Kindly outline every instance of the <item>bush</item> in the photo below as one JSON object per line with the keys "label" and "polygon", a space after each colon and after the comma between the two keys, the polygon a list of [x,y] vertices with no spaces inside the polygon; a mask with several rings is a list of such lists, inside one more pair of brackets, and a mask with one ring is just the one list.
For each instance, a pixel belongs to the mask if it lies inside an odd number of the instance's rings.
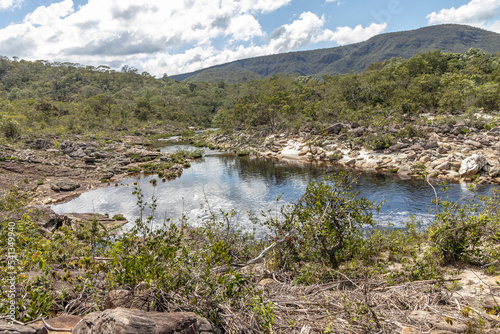
{"label": "bush", "polygon": [[388,148],[393,145],[395,141],[394,140],[393,136],[386,134],[377,134],[372,137],[368,144],[369,148],[370,148],[374,150],[382,150]]}
{"label": "bush", "polygon": [[5,137],[13,139],[19,137],[20,135],[21,130],[18,122],[14,120],[5,118],[1,121],[0,126],[0,130],[4,133]]}
{"label": "bush", "polygon": [[473,263],[479,263],[490,262],[494,259],[498,260],[497,258],[493,258],[500,239],[500,230],[499,226],[500,216],[498,204],[498,192],[492,197],[484,197],[476,198],[474,203],[470,202],[458,203],[443,200],[440,204],[442,211],[436,214],[436,219],[429,228],[429,242],[442,254],[443,258],[446,263],[453,263],[459,261]]}
{"label": "bush", "polygon": [[276,234],[281,237],[287,235],[286,242],[281,243],[278,249],[278,254],[277,262],[294,260],[301,261],[326,263],[332,268],[337,268],[341,262],[348,259],[354,255],[364,241],[365,228],[373,225],[372,213],[373,203],[366,199],[356,197],[356,193],[351,191],[352,186],[356,183],[356,179],[346,173],[339,173],[326,178],[324,182],[310,184],[307,188],[305,193],[297,203],[284,210],[285,221],[272,220],[268,222]]}

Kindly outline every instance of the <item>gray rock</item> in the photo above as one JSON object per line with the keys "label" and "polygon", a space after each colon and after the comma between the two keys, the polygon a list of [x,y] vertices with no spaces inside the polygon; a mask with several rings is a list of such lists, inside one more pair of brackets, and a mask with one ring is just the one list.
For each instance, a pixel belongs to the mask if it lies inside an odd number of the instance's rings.
{"label": "gray rock", "polygon": [[146,312],[141,310],[131,309],[117,308],[89,314],[82,319],[73,329],[72,334],[175,334],[220,333],[217,329],[203,321],[193,313],[189,312],[164,313],[154,312]]}
{"label": "gray rock", "polygon": [[16,324],[12,324],[12,325],[5,321],[1,320],[0,321],[0,334],[36,334],[36,330],[31,327]]}
{"label": "gray rock", "polygon": [[146,290],[142,293],[134,293],[134,291],[124,290],[114,290],[109,292],[108,296],[106,298],[105,305],[106,309],[113,309],[121,307],[129,309],[138,309],[146,311],[150,311],[150,306],[153,300],[149,296]]}
{"label": "gray rock", "polygon": [[80,187],[80,184],[68,179],[61,179],[51,184],[51,189],[54,191],[72,191]]}
{"label": "gray rock", "polygon": [[465,139],[464,144],[470,146],[477,148],[482,148],[483,145],[476,141],[470,140],[466,140]]}
{"label": "gray rock", "polygon": [[443,162],[434,167],[435,170],[447,170],[451,168],[451,166],[450,162],[446,161],[444,162]]}
{"label": "gray rock", "polygon": [[429,141],[424,143],[423,144],[422,146],[426,149],[426,150],[436,148],[438,147],[438,145],[437,141]]}
{"label": "gray rock", "polygon": [[339,123],[335,124],[334,124],[326,128],[327,129],[323,130],[329,134],[339,134],[345,126],[343,124]]}
{"label": "gray rock", "polygon": [[476,174],[486,165],[487,161],[485,157],[482,154],[478,153],[480,154],[475,154],[469,157],[462,161],[459,172],[459,176],[464,177],[471,176]]}
{"label": "gray rock", "polygon": [[491,167],[489,172],[489,176],[492,177],[498,177],[500,174],[500,165],[496,165],[492,167]]}

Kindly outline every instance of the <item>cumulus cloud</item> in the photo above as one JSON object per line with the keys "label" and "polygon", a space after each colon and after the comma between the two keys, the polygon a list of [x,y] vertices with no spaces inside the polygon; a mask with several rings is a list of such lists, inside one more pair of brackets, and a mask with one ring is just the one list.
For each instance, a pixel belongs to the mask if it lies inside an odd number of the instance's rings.
{"label": "cumulus cloud", "polygon": [[20,6],[23,1],[24,0],[0,0],[0,10],[14,9],[15,8]]}
{"label": "cumulus cloud", "polygon": [[369,27],[364,27],[358,24],[355,28],[347,27],[338,27],[335,32],[331,31],[327,31],[325,34],[329,40],[334,41],[338,44],[342,45],[361,42],[366,40],[385,31],[387,27],[387,23],[372,23]]}
{"label": "cumulus cloud", "polygon": [[264,32],[258,20],[262,16],[289,4],[292,0],[195,0],[175,1],[153,0],[88,0],[86,4],[76,7],[72,0],[63,0],[47,6],[41,6],[25,16],[23,21],[0,30],[0,55],[16,56],[26,59],[43,59],[57,61],[68,61],[98,66],[104,64],[119,68],[126,63],[156,75],[182,73],[238,59],[290,51],[312,44],[327,41],[343,44],[361,41],[385,30],[386,24],[372,24],[367,27],[342,27],[334,31],[325,28],[325,18],[310,12],[304,12],[291,23],[282,25],[269,34]]}
{"label": "cumulus cloud", "polygon": [[498,7],[500,7],[500,0],[473,0],[468,3],[457,8],[453,7],[449,9],[442,9],[438,12],[432,12],[425,17],[428,19],[429,24],[454,23],[481,23],[496,16]]}
{"label": "cumulus cloud", "polygon": [[431,13],[426,16],[429,24],[457,23],[458,24],[468,24],[484,28],[495,31],[499,31],[498,29],[500,24],[499,21],[489,22],[487,21],[495,18],[498,14],[498,10],[500,7],[500,0],[471,0],[470,2],[457,8],[454,7],[441,9],[440,11]]}

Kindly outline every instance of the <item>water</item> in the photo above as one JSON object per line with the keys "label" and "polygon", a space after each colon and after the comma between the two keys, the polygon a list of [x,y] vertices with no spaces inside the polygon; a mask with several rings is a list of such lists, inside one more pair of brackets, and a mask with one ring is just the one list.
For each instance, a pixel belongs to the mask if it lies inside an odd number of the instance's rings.
{"label": "water", "polygon": [[[313,163],[287,163],[264,159],[253,159],[246,157],[238,157],[206,149],[204,157],[193,162],[191,168],[186,169],[180,178],[163,182],[156,176],[143,176],[138,179],[133,178],[122,182],[117,186],[112,185],[84,193],[78,197],[66,203],[56,204],[51,207],[56,213],[85,212],[107,213],[111,216],[121,213],[132,223],[138,216],[137,197],[132,194],[135,181],[142,190],[145,200],[150,203],[153,195],[156,199],[157,208],[155,216],[156,224],[170,218],[177,222],[183,214],[194,226],[209,217],[211,212],[217,213],[234,211],[238,213],[231,220],[250,228],[252,224],[248,212],[252,212],[261,218],[260,211],[268,211],[274,215],[278,213],[281,205],[295,202],[300,198],[311,181],[319,181],[333,169]],[[360,174],[358,184],[355,188],[359,195],[373,201],[387,200],[380,213],[376,215],[376,221],[399,225],[413,215],[428,223],[434,217],[430,210],[435,207],[431,202],[435,196],[429,185],[420,180],[401,180],[397,176],[376,174]],[[494,186],[478,186],[475,192],[471,192],[465,184],[452,184],[446,195],[452,200],[456,201],[476,195],[491,194]],[[178,149],[195,149],[185,145],[163,146],[162,151],[174,151]],[[157,186],[153,187],[149,181],[155,177],[158,181]]]}

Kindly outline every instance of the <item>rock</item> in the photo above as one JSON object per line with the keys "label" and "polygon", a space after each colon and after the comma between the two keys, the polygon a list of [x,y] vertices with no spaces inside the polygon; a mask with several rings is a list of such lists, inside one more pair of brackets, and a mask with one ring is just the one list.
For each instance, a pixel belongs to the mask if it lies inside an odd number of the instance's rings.
{"label": "rock", "polygon": [[476,141],[470,140],[465,140],[464,143],[465,145],[472,146],[476,148],[482,148],[483,145]]}
{"label": "rock", "polygon": [[54,328],[63,329],[68,329],[70,330],[74,328],[79,322],[83,317],[79,316],[69,315],[62,315],[45,321],[50,326]]}
{"label": "rock", "polygon": [[451,168],[451,166],[450,162],[446,161],[444,162],[443,162],[434,167],[435,170],[447,170]]}
{"label": "rock", "polygon": [[483,300],[483,304],[486,309],[491,310],[495,308],[500,308],[500,297],[488,296]]}
{"label": "rock", "polygon": [[421,331],[416,329],[412,327],[404,327],[401,332],[401,334],[422,334],[422,332]]}
{"label": "rock", "polygon": [[147,311],[151,310],[150,306],[153,300],[150,299],[146,290],[144,293],[139,293],[135,294],[134,291],[124,290],[114,290],[109,292],[108,296],[106,297],[105,306],[106,309],[113,309],[121,307],[131,309],[138,309],[142,310]]}
{"label": "rock", "polygon": [[404,149],[409,147],[409,144],[401,143],[397,143],[389,148],[390,151],[393,152],[398,152]]}
{"label": "rock", "polygon": [[49,148],[52,144],[50,141],[50,140],[42,138],[38,138],[36,139],[30,143],[30,147],[34,149],[40,150]]}
{"label": "rock", "polygon": [[31,218],[36,224],[41,226],[47,230],[52,233],[58,229],[64,226],[71,226],[71,220],[64,216],[59,215],[52,210],[48,207],[35,207],[31,209]]}
{"label": "rock", "polygon": [[336,135],[340,133],[345,126],[343,124],[339,123],[332,125],[326,128],[324,131],[329,134],[334,134]]}
{"label": "rock", "polygon": [[397,174],[401,176],[407,176],[411,174],[412,173],[411,168],[410,166],[405,165],[403,166],[402,166],[398,169]]}
{"label": "rock", "polygon": [[346,158],[346,160],[344,162],[345,165],[348,166],[352,167],[355,166],[356,162],[356,159],[352,158]]}
{"label": "rock", "polygon": [[71,225],[76,224],[88,224],[96,219],[100,225],[104,226],[108,231],[114,230],[128,223],[128,221],[122,218],[116,219],[110,218],[105,215],[93,213],[63,213],[59,216],[63,217],[71,222]]}
{"label": "rock", "polygon": [[437,152],[440,154],[444,154],[448,152],[448,149],[446,147],[442,147],[442,146],[438,148]]}
{"label": "rock", "polygon": [[482,154],[478,153],[480,154],[475,154],[469,157],[462,161],[459,172],[459,176],[464,177],[471,176],[476,174],[485,166],[487,162],[485,157]]}
{"label": "rock", "polygon": [[71,191],[75,190],[80,187],[80,184],[68,179],[62,179],[57,181],[50,186],[53,191]]}
{"label": "rock", "polygon": [[0,320],[0,334],[36,334],[36,331],[32,327],[15,324],[10,324],[6,321]]}
{"label": "rock", "polygon": [[205,334],[214,333],[220,333],[216,328],[205,320],[200,318],[193,313],[189,312],[164,313],[156,312],[147,312],[140,310],[133,309],[117,308],[89,314],[82,319],[73,329],[72,334],[173,334],[194,334],[201,333]]}
{"label": "rock", "polygon": [[489,176],[492,177],[498,177],[500,174],[500,165],[496,165],[492,167],[491,167],[489,171]]}
{"label": "rock", "polygon": [[444,318],[428,312],[422,310],[414,311],[408,316],[411,320],[422,323],[431,324],[435,329],[449,332],[454,333],[463,333],[467,331],[467,325],[454,321],[453,320],[451,324],[446,322]]}
{"label": "rock", "polygon": [[424,149],[428,150],[429,149],[438,148],[439,146],[437,142],[438,141],[429,141],[424,143],[422,144],[424,145],[422,145]]}
{"label": "rock", "polygon": [[407,158],[410,159],[415,159],[417,156],[416,152],[412,150],[407,151],[405,153]]}

